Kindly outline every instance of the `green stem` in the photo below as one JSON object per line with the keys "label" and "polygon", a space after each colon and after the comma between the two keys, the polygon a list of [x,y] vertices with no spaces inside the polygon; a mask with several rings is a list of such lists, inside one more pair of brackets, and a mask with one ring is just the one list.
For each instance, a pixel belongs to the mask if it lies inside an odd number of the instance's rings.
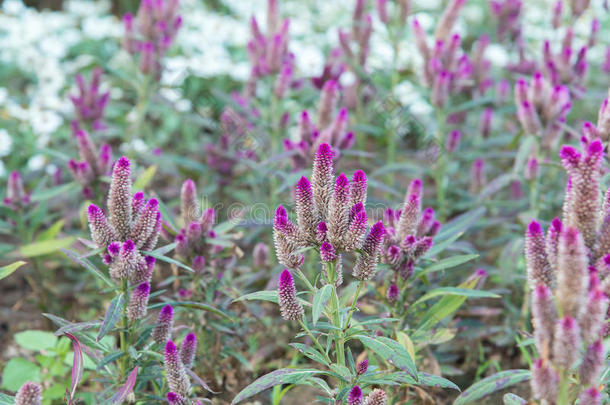
{"label": "green stem", "polygon": [[321,353],[325,358],[328,363],[331,364],[332,362],[330,358],[324,349],[321,345],[318,340],[311,332],[305,323],[301,320],[302,321],[299,321],[301,326],[303,329],[312,340]]}
{"label": "green stem", "polygon": [[570,405],[569,396],[569,378],[568,374],[565,369],[560,372],[559,391],[557,405]]}
{"label": "green stem", "polygon": [[359,283],[351,305],[346,323],[346,328],[348,328],[350,324],[352,316],[354,312],[356,304],[357,301],[363,286],[364,286],[364,282],[362,279]]}
{"label": "green stem", "polygon": [[[334,263],[327,263],[326,265],[329,281],[332,287],[330,302],[331,304],[331,309],[333,320],[333,325],[340,329],[334,332],[334,336],[336,353],[336,360],[339,365],[345,365],[345,356],[344,347],[345,341],[344,339],[341,321],[340,306],[335,283],[336,277]],[[340,383],[340,391],[343,387],[343,383]]]}
{"label": "green stem", "polygon": [[124,304],[122,310],[122,326],[120,334],[120,348],[123,353],[121,360],[120,367],[120,376],[121,380],[126,377],[128,365],[129,356],[128,349],[128,339],[127,335],[129,327],[129,322],[127,314],[128,296],[128,284],[126,279],[123,279],[121,285],[121,292],[124,298]]}

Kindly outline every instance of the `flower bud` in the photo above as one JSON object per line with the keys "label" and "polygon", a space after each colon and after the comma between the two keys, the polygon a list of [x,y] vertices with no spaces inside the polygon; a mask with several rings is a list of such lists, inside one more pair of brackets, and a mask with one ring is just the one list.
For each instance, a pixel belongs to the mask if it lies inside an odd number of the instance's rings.
{"label": "flower bud", "polygon": [[285,320],[290,321],[301,321],[304,315],[303,307],[297,298],[295,285],[291,273],[286,268],[281,274],[278,286],[278,301],[281,313]]}
{"label": "flower bud", "polygon": [[162,345],[166,343],[171,337],[171,333],[173,325],[173,321],[174,313],[172,305],[165,305],[161,310],[154,328],[152,334],[152,338],[157,344]]}
{"label": "flower bud", "polygon": [[192,369],[196,352],[197,343],[197,339],[195,333],[188,333],[182,343],[179,352],[181,361],[186,369]]}

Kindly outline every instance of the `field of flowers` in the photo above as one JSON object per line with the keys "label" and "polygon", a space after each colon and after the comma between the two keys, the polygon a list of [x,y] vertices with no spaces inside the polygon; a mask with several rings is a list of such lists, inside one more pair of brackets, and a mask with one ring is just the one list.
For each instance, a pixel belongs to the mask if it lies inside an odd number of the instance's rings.
{"label": "field of flowers", "polygon": [[109,404],[270,404],[388,405],[419,404],[589,405],[610,404],[610,259],[610,12],[606,0],[29,0],[0,0],[0,361],[0,405]]}

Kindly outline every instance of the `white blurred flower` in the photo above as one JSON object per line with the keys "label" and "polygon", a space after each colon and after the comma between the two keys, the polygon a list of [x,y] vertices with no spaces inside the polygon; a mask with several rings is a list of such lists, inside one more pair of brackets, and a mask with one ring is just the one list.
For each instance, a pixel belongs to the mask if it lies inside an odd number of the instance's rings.
{"label": "white blurred flower", "polygon": [[6,129],[0,129],[0,157],[8,155],[11,151],[12,149],[13,141],[11,137]]}
{"label": "white blurred flower", "polygon": [[32,156],[29,160],[28,159],[27,166],[30,171],[36,171],[42,169],[45,165],[46,161],[46,157],[41,154],[40,154]]}

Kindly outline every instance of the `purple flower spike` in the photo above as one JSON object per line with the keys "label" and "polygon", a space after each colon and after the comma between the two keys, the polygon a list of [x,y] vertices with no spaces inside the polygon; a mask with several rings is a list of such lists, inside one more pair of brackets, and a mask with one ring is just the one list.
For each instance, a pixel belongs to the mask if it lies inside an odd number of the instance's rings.
{"label": "purple flower spike", "polygon": [[446,146],[445,145],[446,149],[449,153],[452,153],[456,151],[459,146],[462,134],[459,130],[455,130],[451,131],[448,138],[447,137]]}
{"label": "purple flower spike", "polygon": [[554,335],[553,350],[553,363],[568,370],[571,369],[580,356],[580,352],[582,343],[580,335],[580,329],[576,320],[570,316],[566,316],[557,322]]}
{"label": "purple flower spike", "polygon": [[363,396],[362,391],[359,386],[355,385],[350,391],[347,398],[348,402],[348,405],[363,405]]}
{"label": "purple flower spike", "polygon": [[110,223],[117,233],[117,237],[121,240],[127,239],[129,235],[131,220],[131,189],[130,166],[130,161],[125,157],[121,157],[115,164],[112,174],[110,189],[108,196],[108,206]]}
{"label": "purple flower spike", "polygon": [[582,392],[579,397],[578,402],[579,404],[596,405],[602,405],[602,397],[601,393],[599,389],[595,387],[591,387]]}
{"label": "purple flower spike", "polygon": [[[586,304],[581,315],[580,321],[582,336],[582,338],[585,344],[590,344],[601,337],[600,333],[604,324],[606,313],[608,309],[608,299],[605,293],[600,288],[594,288],[588,295]],[[599,282],[594,272],[591,278],[593,280],[593,284],[598,284]]]}
{"label": "purple flower spike", "polygon": [[370,394],[368,396],[365,402],[366,405],[387,405],[387,397],[386,392],[382,390],[377,388],[372,390]]}
{"label": "purple flower spike", "polygon": [[164,362],[166,377],[170,390],[184,396],[189,396],[191,389],[191,385],[186,373],[186,370],[180,358],[179,352],[173,341],[169,340],[165,345],[164,356]]}
{"label": "purple flower spike", "polygon": [[314,199],[311,184],[307,178],[303,176],[297,183],[295,192],[296,196],[295,202],[296,204],[297,224],[299,228],[300,237],[310,243],[315,242],[316,236],[316,230],[317,224],[314,209]]}
{"label": "purple flower spike", "polygon": [[330,243],[326,242],[323,242],[320,248],[320,256],[323,262],[333,262],[337,259],[337,255],[334,248]]}
{"label": "purple flower spike", "polygon": [[197,216],[197,192],[195,183],[192,179],[187,179],[183,184],[181,188],[181,206],[180,204],[181,217],[185,225],[195,220]]}
{"label": "purple flower spike", "polygon": [[337,178],[335,184],[334,192],[331,198],[328,215],[328,240],[341,251],[344,249],[345,241],[345,236],[349,226],[349,216],[350,208],[349,204],[350,198],[350,187],[348,177],[342,172]]}
{"label": "purple flower spike", "polygon": [[579,369],[580,380],[583,386],[588,386],[595,385],[599,383],[598,379],[604,367],[605,356],[605,352],[602,340],[597,340],[588,346]]}
{"label": "purple flower spike", "polygon": [[168,401],[169,405],[184,405],[187,403],[185,399],[185,398],[178,394],[173,392],[169,392],[166,397]]}
{"label": "purple flower spike", "polygon": [[387,298],[390,303],[392,303],[396,301],[398,297],[399,293],[398,286],[394,283],[393,283],[388,287],[387,294]]}
{"label": "purple flower spike", "polygon": [[368,359],[365,359],[358,363],[356,369],[358,375],[362,375],[366,373],[368,369]]}
{"label": "purple flower spike", "polygon": [[361,170],[356,170],[353,175],[351,182],[350,195],[350,205],[352,206],[358,203],[365,204],[367,195],[367,178],[365,172]]}
{"label": "purple flower spike", "polygon": [[326,223],[324,222],[320,222],[317,227],[316,232],[316,239],[318,243],[322,243],[326,241],[327,239],[327,233],[328,229]]}
{"label": "purple flower spike", "polygon": [[322,220],[326,220],[326,213],[327,213],[331,196],[333,183],[333,159],[334,155],[329,144],[323,142],[318,149],[314,161],[311,179],[314,202],[317,214]]}
{"label": "purple flower spike", "polygon": [[538,222],[532,221],[529,225],[526,232],[525,249],[526,266],[527,270],[528,280],[530,288],[534,288],[541,283],[548,286],[553,284],[553,277],[546,253],[546,242],[544,233],[542,228]]}
{"label": "purple flower spike", "polygon": [[567,228],[560,236],[558,252],[557,287],[557,295],[563,315],[569,315],[577,319],[581,310],[584,306],[588,281],[588,264],[587,251],[582,237],[579,231],[575,228]]}
{"label": "purple flower spike", "polygon": [[290,321],[298,321],[302,320],[304,313],[302,305],[297,299],[294,281],[291,274],[287,269],[285,269],[281,274],[278,286],[278,300],[281,313],[285,320]]}
{"label": "purple flower spike", "polygon": [[379,252],[385,231],[383,224],[380,220],[372,227],[363,244],[362,249],[363,253],[359,256],[353,269],[353,276],[360,280],[369,280],[373,275],[377,266],[379,256]]}
{"label": "purple flower spike", "polygon": [[15,397],[15,405],[40,405],[42,401],[42,387],[38,383],[32,382],[25,382],[19,389]]}
{"label": "purple flower spike", "polygon": [[153,330],[152,337],[155,342],[160,345],[167,343],[171,336],[171,332],[173,325],[173,321],[174,313],[172,305],[165,305],[161,310],[158,317],[157,321]]}
{"label": "purple flower spike", "polygon": [[545,359],[536,359],[532,366],[532,375],[531,384],[534,398],[554,402],[557,397],[559,381],[559,376],[555,370],[551,367]]}
{"label": "purple flower spike", "polygon": [[107,247],[116,237],[114,230],[109,224],[104,213],[100,208],[93,204],[88,207],[88,220],[92,238],[98,247]]}
{"label": "purple flower spike", "polygon": [[188,333],[185,338],[180,347],[180,358],[186,369],[191,369],[193,365],[195,357],[197,344],[197,336],[193,333]]}
{"label": "purple flower spike", "polygon": [[532,294],[532,322],[534,326],[534,332],[536,347],[540,353],[544,353],[550,346],[552,339],[552,335],[557,319],[557,312],[552,293],[549,287],[544,284],[539,284],[534,290]]}
{"label": "purple flower spike", "polygon": [[127,311],[128,318],[132,321],[143,318],[146,315],[148,302],[150,291],[150,285],[146,282],[141,284],[132,292],[128,306]]}

